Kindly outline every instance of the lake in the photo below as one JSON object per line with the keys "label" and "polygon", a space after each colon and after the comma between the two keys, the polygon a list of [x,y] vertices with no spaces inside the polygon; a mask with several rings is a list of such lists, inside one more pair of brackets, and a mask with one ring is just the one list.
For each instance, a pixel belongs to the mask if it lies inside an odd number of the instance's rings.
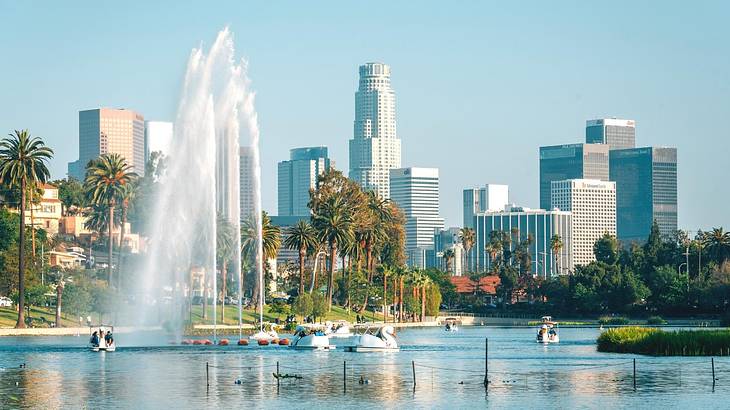
{"label": "lake", "polygon": [[[419,408],[608,408],[728,408],[730,399],[730,358],[715,358],[716,385],[713,389],[710,357],[650,357],[596,352],[595,342],[599,329],[563,328],[560,333],[561,343],[544,346],[534,342],[535,330],[528,328],[462,327],[458,333],[447,333],[441,328],[402,329],[398,334],[401,351],[389,353],[350,353],[342,351],[298,351],[282,346],[236,346],[234,337],[231,346],[190,346],[170,345],[163,334],[117,334],[118,350],[112,353],[93,353],[85,349],[88,336],[64,337],[0,338],[0,408],[76,408],[113,409],[192,408]],[[489,389],[484,389],[485,337],[489,340]],[[278,360],[281,372],[302,377],[278,381],[272,376]],[[633,358],[637,364],[636,391],[633,386]],[[209,366],[209,386],[206,386],[206,362]],[[416,375],[415,390],[413,380],[413,362]],[[347,375],[345,386],[343,365]]]}

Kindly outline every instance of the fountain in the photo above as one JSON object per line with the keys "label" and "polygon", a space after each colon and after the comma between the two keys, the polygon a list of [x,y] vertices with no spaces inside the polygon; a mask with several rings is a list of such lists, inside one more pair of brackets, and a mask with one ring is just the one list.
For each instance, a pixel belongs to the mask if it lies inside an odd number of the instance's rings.
{"label": "fountain", "polygon": [[[175,331],[179,342],[185,316],[190,310],[191,293],[196,288],[195,281],[202,284],[204,301],[208,296],[208,284],[212,285],[213,302],[217,306],[218,288],[216,269],[216,220],[222,217],[233,226],[235,240],[232,264],[237,282],[240,333],[242,284],[241,277],[240,233],[239,146],[250,146],[253,158],[252,169],[247,171],[253,176],[254,215],[257,222],[257,255],[261,255],[261,231],[260,170],[258,146],[259,133],[256,113],[245,59],[236,63],[232,33],[226,28],[220,32],[206,55],[202,48],[193,49],[188,62],[174,128],[174,140],[167,158],[165,171],[149,228],[149,241],[147,265],[142,277],[137,282],[140,286],[139,293],[146,303],[139,303],[141,310],[137,315],[143,323],[148,321],[156,312],[149,306],[157,304],[157,315],[164,318]],[[156,301],[164,300],[165,288],[171,295],[170,307],[161,315],[162,309]],[[212,319],[214,340],[217,336],[217,307],[215,307]]]}

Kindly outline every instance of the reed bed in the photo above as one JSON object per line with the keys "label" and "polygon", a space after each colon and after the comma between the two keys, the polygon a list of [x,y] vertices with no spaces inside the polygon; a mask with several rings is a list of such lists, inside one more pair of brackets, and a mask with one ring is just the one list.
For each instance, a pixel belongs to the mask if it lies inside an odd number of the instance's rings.
{"label": "reed bed", "polygon": [[605,352],[630,353],[659,356],[730,356],[730,330],[688,330],[666,331],[654,328],[632,327],[624,328],[608,329],[601,334],[598,339],[598,351]]}

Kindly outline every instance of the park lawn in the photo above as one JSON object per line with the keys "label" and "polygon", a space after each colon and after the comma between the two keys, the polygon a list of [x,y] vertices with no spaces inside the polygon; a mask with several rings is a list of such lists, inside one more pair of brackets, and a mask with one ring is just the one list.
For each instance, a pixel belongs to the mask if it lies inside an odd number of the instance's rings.
{"label": "park lawn", "polygon": [[[238,325],[238,319],[237,306],[226,305],[225,310],[225,322],[221,318],[223,311],[222,307],[218,305],[217,324]],[[351,322],[355,322],[357,317],[357,313],[353,312],[348,313],[343,307],[333,306],[331,312],[322,320],[345,320]],[[192,320],[194,324],[212,324],[213,316],[213,306],[208,306],[208,318],[203,320],[202,316],[203,310],[203,306],[197,305],[192,307]],[[243,309],[242,319],[244,323],[253,323],[259,319],[258,311],[253,309]],[[264,321],[269,322],[274,322],[277,318],[283,322],[286,318],[287,314],[278,314],[270,312],[269,306],[264,306]],[[382,321],[382,314],[374,314],[368,311],[365,315],[367,321]]]}
{"label": "park lawn", "polygon": [[[0,328],[14,328],[17,320],[17,312],[14,307],[0,307]],[[46,321],[50,323],[55,321],[55,310],[32,306],[30,310],[30,316],[35,319],[42,317],[46,319]],[[74,327],[78,326],[78,323],[65,317],[65,315],[62,315],[62,325],[65,327]]]}

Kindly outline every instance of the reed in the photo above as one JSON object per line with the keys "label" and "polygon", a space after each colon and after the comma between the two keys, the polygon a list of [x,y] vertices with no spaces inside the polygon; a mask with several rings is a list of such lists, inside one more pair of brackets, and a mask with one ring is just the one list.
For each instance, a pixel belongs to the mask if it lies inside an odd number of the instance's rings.
{"label": "reed", "polygon": [[660,356],[718,356],[730,354],[730,330],[691,330],[665,331],[654,328],[630,327],[605,330],[597,339],[598,351],[605,352],[631,353]]}
{"label": "reed", "polygon": [[615,316],[602,316],[598,318],[598,323],[602,325],[626,325],[630,324],[630,320],[629,319],[625,317]]}

